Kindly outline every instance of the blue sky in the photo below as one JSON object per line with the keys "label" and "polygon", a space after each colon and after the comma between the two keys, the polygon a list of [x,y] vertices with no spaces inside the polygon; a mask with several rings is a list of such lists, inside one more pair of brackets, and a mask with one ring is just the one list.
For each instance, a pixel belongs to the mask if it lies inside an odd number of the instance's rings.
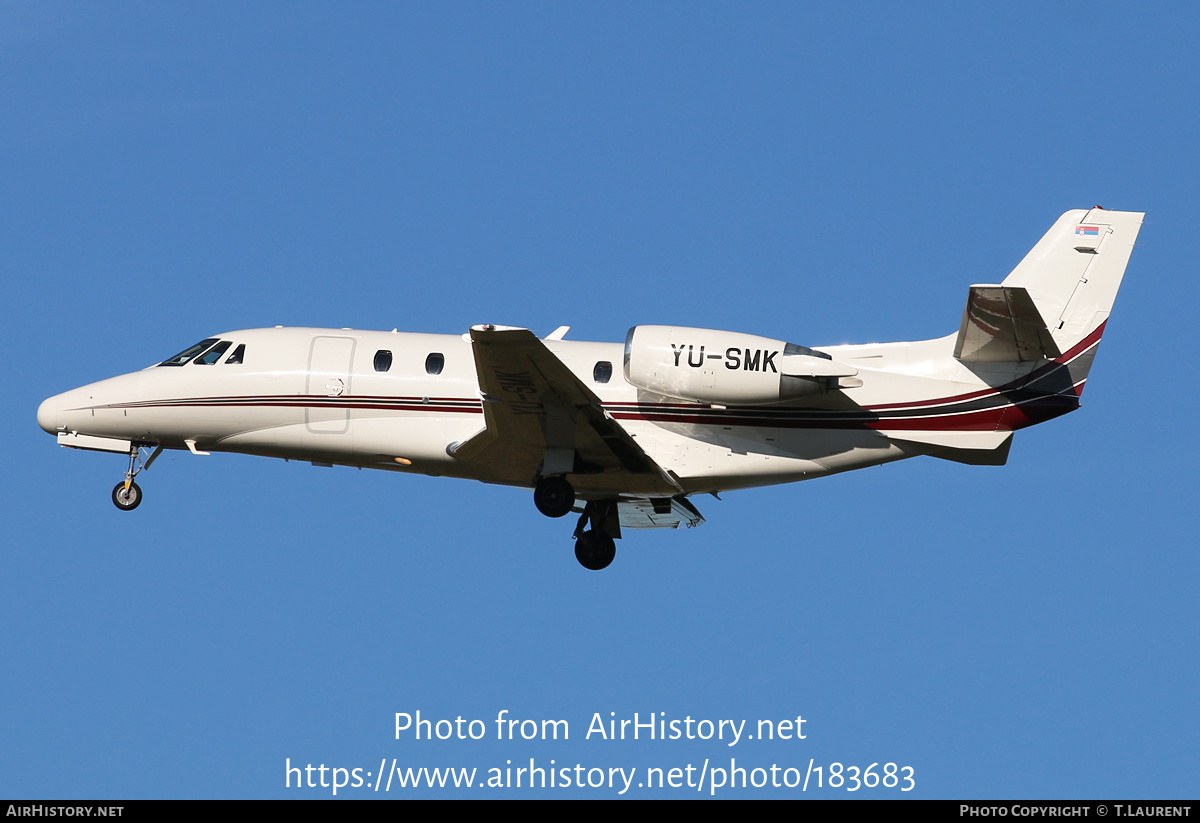
{"label": "blue sky", "polygon": [[[611,767],[795,767],[897,763],[914,769],[916,797],[1196,797],[1198,626],[1192,368],[1191,207],[1197,180],[1197,12],[1192,5],[771,4],[9,4],[0,9],[0,242],[5,294],[0,316],[18,399],[7,405],[0,610],[0,797],[328,797],[331,789],[285,789],[285,762],[377,771],[381,760],[418,767]],[[807,483],[697,500],[709,523],[693,531],[632,533],[606,573],[585,573],[572,558],[568,525],[539,516],[525,490],[232,456],[164,455],[142,479],[147,501],[130,515],[108,501],[123,459],[60,449],[34,423],[41,398],[157,361],[214,332],[279,324],[460,333],[475,322],[572,329],[571,338],[619,341],[638,322],[728,328],[812,345],[931,338],[957,329],[968,284],[1000,280],[1064,210],[1099,205],[1148,213],[1080,411],[1017,435],[1007,467],[979,469],[925,458]],[[716,720],[805,719],[805,740],[585,740],[593,716]],[[487,722],[484,741],[395,739],[396,712]],[[515,719],[567,719],[570,741],[496,741],[494,719],[502,709]],[[615,797],[607,788],[434,790],[432,796]],[[693,797],[693,789],[633,787],[625,796]],[[798,796],[798,790],[741,788],[717,796]],[[412,796],[357,788],[338,796]]]}

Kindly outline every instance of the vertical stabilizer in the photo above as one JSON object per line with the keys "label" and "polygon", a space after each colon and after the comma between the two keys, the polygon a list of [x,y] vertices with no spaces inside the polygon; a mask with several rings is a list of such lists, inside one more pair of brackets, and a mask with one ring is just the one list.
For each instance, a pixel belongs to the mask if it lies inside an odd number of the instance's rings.
{"label": "vertical stabilizer", "polygon": [[1076,210],[1065,213],[1001,284],[1026,290],[1059,350],[1068,355],[1102,326],[1109,316],[1145,213],[1109,211],[1096,207],[1090,210]]}

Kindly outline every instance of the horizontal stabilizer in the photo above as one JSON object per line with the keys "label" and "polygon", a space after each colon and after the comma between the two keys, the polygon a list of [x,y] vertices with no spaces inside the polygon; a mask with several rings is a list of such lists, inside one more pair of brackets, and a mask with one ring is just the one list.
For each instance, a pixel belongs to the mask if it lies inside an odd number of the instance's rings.
{"label": "horizontal stabilizer", "polygon": [[1061,358],[1062,353],[1027,290],[1023,287],[996,285],[971,285],[953,355],[962,362],[1025,362]]}

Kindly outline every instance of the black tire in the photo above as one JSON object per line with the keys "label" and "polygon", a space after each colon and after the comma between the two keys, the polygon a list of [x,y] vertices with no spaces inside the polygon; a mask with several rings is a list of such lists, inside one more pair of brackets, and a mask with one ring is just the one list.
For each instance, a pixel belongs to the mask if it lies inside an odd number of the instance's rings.
{"label": "black tire", "polygon": [[534,502],[539,511],[547,517],[558,518],[570,513],[575,502],[575,494],[572,486],[566,479],[560,476],[553,476],[540,479],[534,491]]}
{"label": "black tire", "polygon": [[139,486],[135,482],[130,485],[126,492],[124,480],[115,486],[112,493],[112,501],[118,508],[124,511],[130,511],[137,508],[140,504],[142,500],[142,492]]}
{"label": "black tire", "polygon": [[575,552],[576,558],[581,565],[588,570],[595,571],[603,570],[610,565],[615,557],[615,540],[607,535],[588,530],[584,532],[576,539]]}

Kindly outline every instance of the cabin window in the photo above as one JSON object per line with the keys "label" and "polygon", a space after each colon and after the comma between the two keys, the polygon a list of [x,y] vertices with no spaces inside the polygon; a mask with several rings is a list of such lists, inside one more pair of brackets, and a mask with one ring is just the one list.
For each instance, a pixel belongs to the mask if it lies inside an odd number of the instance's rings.
{"label": "cabin window", "polygon": [[612,375],[612,365],[610,361],[598,361],[594,367],[593,376],[594,382],[602,384],[609,382]]}
{"label": "cabin window", "polygon": [[225,352],[232,345],[231,341],[222,341],[205,353],[193,361],[195,365],[211,365],[217,362]]}
{"label": "cabin window", "polygon": [[431,375],[437,375],[441,373],[444,367],[445,359],[443,353],[432,353],[428,355],[425,364],[426,372]]}
{"label": "cabin window", "polygon": [[245,344],[239,344],[234,350],[232,354],[223,362],[226,364],[242,364],[245,351]]}
{"label": "cabin window", "polygon": [[374,357],[374,369],[378,372],[386,372],[390,370],[393,358],[392,352],[388,350],[378,350]]}
{"label": "cabin window", "polygon": [[166,360],[159,364],[161,366],[181,366],[187,363],[197,355],[206,350],[213,344],[217,342],[217,338],[208,338],[188,348],[176,355]]}

